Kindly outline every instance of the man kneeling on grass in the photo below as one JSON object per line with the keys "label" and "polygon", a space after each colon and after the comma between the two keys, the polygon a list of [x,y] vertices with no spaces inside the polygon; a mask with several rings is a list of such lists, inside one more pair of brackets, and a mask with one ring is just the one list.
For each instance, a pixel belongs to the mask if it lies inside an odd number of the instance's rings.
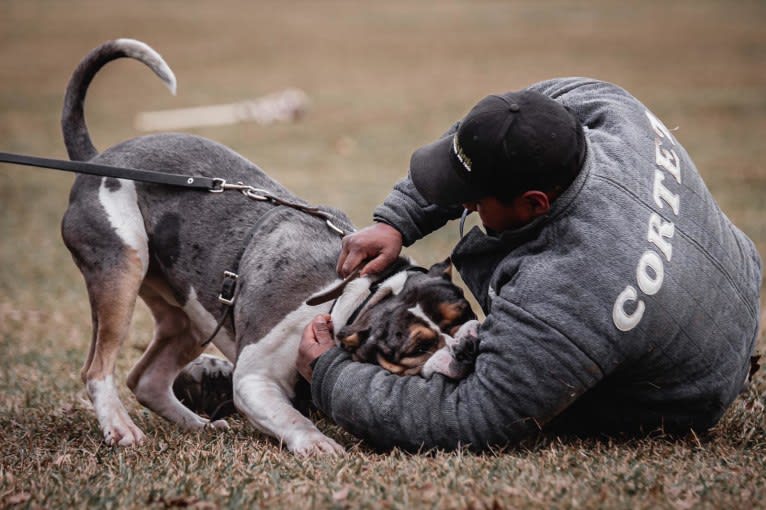
{"label": "man kneeling on grass", "polygon": [[511,444],[540,429],[585,432],[638,432],[661,428],[669,432],[707,429],[716,423],[745,384],[757,336],[761,266],[754,244],[722,214],[685,150],[656,116],[622,88],[596,80],[574,78],[545,81],[523,90],[484,98],[441,139],[414,152],[408,177],[399,183],[374,214],[375,224],[346,238],[337,268],[342,277],[364,263],[363,274],[380,272],[407,246],[465,212],[477,211],[485,228],[468,231],[455,248],[451,258],[487,316],[480,328],[475,370],[463,380],[395,376],[374,365],[353,362],[347,353],[335,347],[325,317],[317,317],[305,330],[298,361],[299,371],[311,382],[313,402],[337,423],[377,447],[452,449],[464,444],[475,450]]}

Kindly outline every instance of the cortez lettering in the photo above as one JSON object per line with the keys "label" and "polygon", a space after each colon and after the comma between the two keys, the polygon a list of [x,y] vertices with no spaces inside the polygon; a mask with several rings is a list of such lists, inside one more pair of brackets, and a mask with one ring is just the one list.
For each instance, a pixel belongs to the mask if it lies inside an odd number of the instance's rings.
{"label": "cortez lettering", "polygon": [[[667,221],[654,211],[649,218],[647,236],[647,240],[655,249],[649,248],[641,255],[636,268],[636,280],[638,290],[632,285],[627,285],[618,296],[613,306],[612,316],[615,326],[620,330],[626,332],[631,330],[639,324],[646,310],[646,306],[639,293],[649,296],[656,294],[662,287],[665,273],[664,262],[670,262],[672,255],[672,246],[671,241],[676,230],[673,221]],[[654,173],[652,198],[658,209],[664,209],[667,205],[676,217],[680,214],[680,196],[669,189],[665,183],[666,173],[671,175],[677,184],[681,184],[681,175],[680,160],[672,147],[676,145],[669,132],[659,119],[647,110],[645,113],[655,134],[655,162],[657,166]]]}

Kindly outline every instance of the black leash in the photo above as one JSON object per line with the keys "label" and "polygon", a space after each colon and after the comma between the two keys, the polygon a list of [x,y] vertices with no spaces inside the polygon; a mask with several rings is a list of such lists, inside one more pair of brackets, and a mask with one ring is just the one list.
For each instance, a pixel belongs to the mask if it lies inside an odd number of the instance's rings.
{"label": "black leash", "polygon": [[90,163],[90,162],[62,160],[10,153],[0,152],[0,163],[7,163],[45,168],[105,177],[119,178],[142,182],[215,192],[222,192],[228,190],[236,190],[240,191],[249,198],[261,201],[269,201],[277,205],[283,205],[303,212],[310,215],[324,219],[329,228],[343,236],[350,233],[333,223],[334,216],[318,208],[286,200],[272,194],[266,190],[253,187],[242,183],[228,184],[226,179],[178,174],[115,166]]}
{"label": "black leash", "polygon": [[181,175],[177,174],[97,164],[87,162],[63,160],[0,152],[0,162],[45,168],[105,177],[120,178],[143,182],[210,191],[223,191],[222,186],[227,182],[223,179],[200,176]]}

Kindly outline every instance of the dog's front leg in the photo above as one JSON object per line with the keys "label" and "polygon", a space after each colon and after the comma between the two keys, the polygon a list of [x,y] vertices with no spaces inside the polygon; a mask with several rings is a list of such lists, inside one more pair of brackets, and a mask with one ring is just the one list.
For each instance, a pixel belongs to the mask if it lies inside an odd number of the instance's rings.
{"label": "dog's front leg", "polygon": [[298,455],[331,454],[343,453],[344,449],[334,441],[320,432],[313,423],[294,408],[284,390],[279,383],[259,374],[238,375],[235,369],[234,384],[234,399],[236,407],[260,430],[273,436],[286,445],[289,450]]}
{"label": "dog's front leg", "polygon": [[240,352],[233,377],[234,399],[235,405],[259,429],[284,442],[289,450],[299,455],[328,454],[343,453],[343,448],[334,441],[321,433],[312,422],[295,409],[289,401],[298,376],[295,366],[299,341],[303,329],[317,312],[316,308],[304,306],[290,314],[267,335],[255,343],[247,345]]}

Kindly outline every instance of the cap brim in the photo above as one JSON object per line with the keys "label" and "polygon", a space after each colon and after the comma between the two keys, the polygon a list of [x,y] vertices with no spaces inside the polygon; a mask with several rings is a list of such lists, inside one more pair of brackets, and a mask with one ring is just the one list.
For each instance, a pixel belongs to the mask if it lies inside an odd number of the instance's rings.
{"label": "cap brim", "polygon": [[416,150],[411,157],[410,166],[410,177],[418,192],[430,203],[442,206],[448,206],[457,205],[481,198],[482,193],[461,176],[460,163],[452,152],[452,136],[447,136]]}

